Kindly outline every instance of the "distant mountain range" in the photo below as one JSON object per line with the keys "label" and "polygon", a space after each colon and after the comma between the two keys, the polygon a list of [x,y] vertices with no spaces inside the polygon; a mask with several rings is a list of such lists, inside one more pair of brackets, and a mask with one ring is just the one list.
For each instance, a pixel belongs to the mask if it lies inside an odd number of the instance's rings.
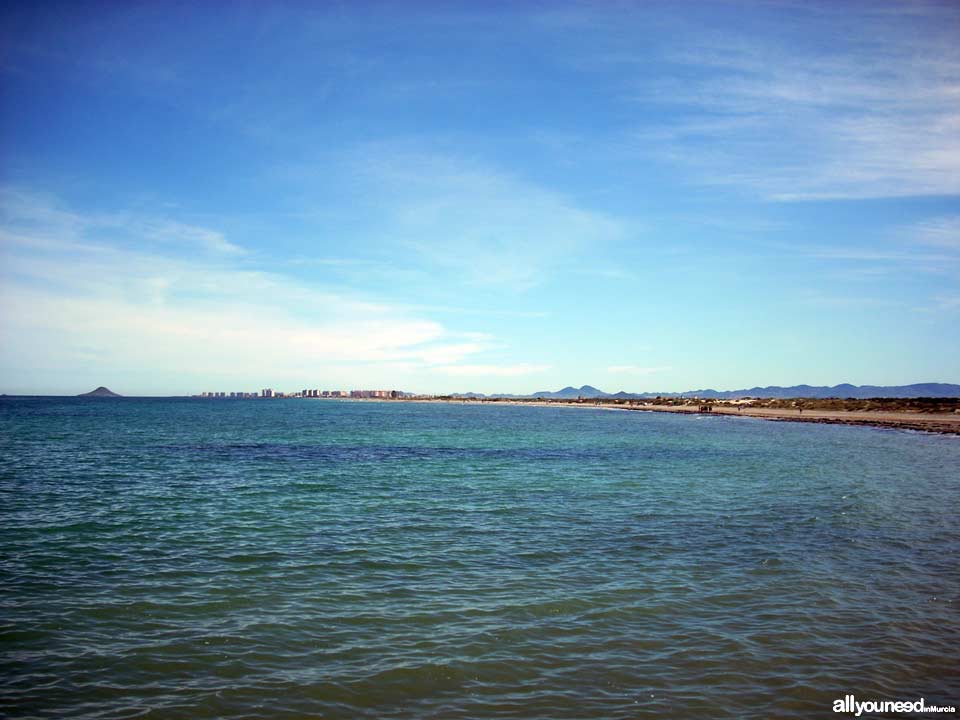
{"label": "distant mountain range", "polygon": [[578,388],[569,386],[557,391],[539,391],[529,395],[520,395],[464,393],[453,396],[464,398],[481,398],[530,399],[534,398],[555,399],[600,398],[623,399],[641,399],[683,397],[697,397],[707,399],[732,399],[748,397],[780,399],[785,398],[852,398],[856,399],[875,398],[960,397],[960,385],[945,383],[921,383],[902,386],[857,386],[845,383],[834,386],[812,386],[808,385],[755,387],[747,389],[724,391],[710,389],[690,390],[682,393],[660,392],[630,393],[624,392],[608,393],[587,384]]}

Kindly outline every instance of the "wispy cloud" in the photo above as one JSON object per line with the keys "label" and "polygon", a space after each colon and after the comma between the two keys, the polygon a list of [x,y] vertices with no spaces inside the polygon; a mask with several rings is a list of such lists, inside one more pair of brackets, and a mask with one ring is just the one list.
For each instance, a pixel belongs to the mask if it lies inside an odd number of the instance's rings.
{"label": "wispy cloud", "polygon": [[931,217],[906,225],[893,228],[881,237],[871,237],[869,244],[853,243],[830,245],[815,243],[793,246],[779,246],[781,251],[791,255],[799,255],[813,259],[846,263],[848,271],[876,277],[894,271],[902,275],[911,275],[919,273],[950,274],[960,272],[960,216],[944,215]]}
{"label": "wispy cloud", "polygon": [[[677,27],[674,47],[663,55],[678,68],[677,72],[634,82],[634,101],[670,109],[670,123],[647,122],[633,136],[636,144],[687,170],[694,182],[743,188],[773,200],[792,201],[960,194],[960,53],[953,28],[960,20],[956,6],[925,4],[923,14],[907,2],[881,6],[884,12],[842,3],[801,10],[803,32],[794,32],[779,14],[777,24],[758,24],[712,33]],[[609,61],[629,66],[630,54],[621,52]],[[811,46],[810,35],[817,35],[821,41]]]}
{"label": "wispy cloud", "polygon": [[[164,243],[138,247],[136,236],[155,227],[135,218],[125,225],[121,214],[110,218],[110,232],[103,232],[103,219],[66,211],[32,197],[30,203],[14,202],[3,206],[5,221],[0,229],[0,295],[0,335],[6,339],[0,359],[8,377],[58,368],[63,372],[86,368],[106,374],[141,368],[148,374],[163,366],[189,383],[216,377],[238,383],[254,374],[264,379],[299,381],[348,365],[372,378],[378,377],[376,368],[401,363],[412,373],[476,374],[478,366],[469,360],[500,347],[489,334],[455,330],[386,301],[375,302],[251,267],[241,252],[219,247],[219,237],[170,219],[157,232],[183,236],[205,248],[212,242],[216,253],[185,257],[181,252],[164,252]],[[124,244],[110,241],[114,233],[126,238]],[[27,196],[9,192],[5,198]]]}
{"label": "wispy cloud", "polygon": [[227,240],[223,233],[206,228],[189,225],[170,220],[142,222],[139,228],[131,228],[135,231],[139,230],[145,237],[164,242],[192,245],[215,253],[234,254],[242,254],[246,251],[239,246]]}
{"label": "wispy cloud", "polygon": [[[816,271],[823,278],[830,278],[832,282],[849,283],[853,281],[872,284],[881,281],[887,284],[887,293],[903,292],[905,284],[917,284],[918,290],[935,278],[944,283],[960,275],[960,255],[945,248],[920,245],[913,238],[897,241],[887,240],[878,247],[855,245],[831,247],[817,244],[801,245],[782,248],[785,263],[803,260],[814,262],[819,267]],[[866,299],[864,303],[880,307],[883,302]],[[842,303],[830,299],[830,304],[852,304],[850,298]],[[823,304],[822,299],[813,299],[814,303]],[[933,292],[936,287],[929,287],[927,291]],[[835,294],[827,293],[828,297],[835,298]]]}
{"label": "wispy cloud", "polygon": [[960,216],[955,215],[932,218],[917,224],[906,231],[907,236],[919,244],[931,247],[954,251],[960,251]]}
{"label": "wispy cloud", "polygon": [[421,152],[402,147],[377,145],[359,154],[354,166],[360,178],[378,197],[385,222],[385,233],[429,272],[454,273],[466,284],[521,291],[542,283],[561,267],[585,253],[597,253],[602,246],[625,236],[626,228],[621,220],[587,208],[562,194],[476,162],[455,156]]}
{"label": "wispy cloud", "polygon": [[918,263],[928,265],[932,267],[938,264],[957,260],[952,255],[911,251],[910,248],[896,247],[884,249],[859,248],[855,247],[839,248],[816,246],[811,246],[804,249],[804,253],[809,257],[828,260],[844,260],[874,262],[886,262],[914,264]]}
{"label": "wispy cloud", "polygon": [[945,311],[949,312],[960,311],[960,294],[941,294],[936,297],[935,302],[935,309],[941,311]]}
{"label": "wispy cloud", "polygon": [[62,207],[56,199],[42,194],[6,187],[0,190],[0,220],[4,228],[19,230],[21,238],[31,237],[35,240],[46,238],[73,239],[100,237],[110,238],[115,241],[121,239],[144,249],[151,248],[187,254],[192,251],[211,254],[240,255],[247,251],[226,238],[220,231],[158,215],[126,212],[120,213],[78,213]]}

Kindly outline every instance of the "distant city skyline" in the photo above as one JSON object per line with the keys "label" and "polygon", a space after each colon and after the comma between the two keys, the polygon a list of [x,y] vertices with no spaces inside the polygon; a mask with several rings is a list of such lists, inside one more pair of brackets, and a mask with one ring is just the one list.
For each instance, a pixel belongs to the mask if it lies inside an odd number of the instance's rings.
{"label": "distant city skyline", "polygon": [[216,387],[261,388],[265,377],[279,387],[388,387],[416,393],[526,393],[586,384],[626,393],[763,386],[960,382],[960,5],[953,2],[721,2],[313,4],[5,3],[0,17],[0,393],[74,395],[104,384],[124,395],[181,395]]}
{"label": "distant city skyline", "polygon": [[304,389],[293,391],[285,391],[272,388],[263,388],[258,391],[206,391],[190,396],[209,399],[230,399],[279,398],[292,397],[338,399],[355,398],[395,399],[404,395],[403,391],[393,390],[364,390],[360,389],[346,390],[339,390]]}

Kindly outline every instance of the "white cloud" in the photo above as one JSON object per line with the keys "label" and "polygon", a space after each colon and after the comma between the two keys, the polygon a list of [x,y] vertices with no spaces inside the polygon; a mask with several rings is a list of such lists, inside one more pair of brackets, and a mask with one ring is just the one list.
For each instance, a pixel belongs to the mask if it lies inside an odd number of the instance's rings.
{"label": "white cloud", "polygon": [[444,344],[421,346],[411,350],[398,352],[394,355],[398,358],[414,358],[427,365],[448,365],[457,363],[470,356],[486,351],[492,347],[491,343],[469,342],[456,343],[452,341]]}
{"label": "white cloud", "polygon": [[[673,51],[664,51],[665,58],[681,69],[675,74],[635,80],[633,100],[644,105],[668,106],[670,125],[657,122],[637,130],[635,144],[685,169],[696,183],[742,187],[772,200],[791,201],[960,194],[960,52],[955,33],[946,31],[960,19],[951,6],[928,7],[926,13],[897,13],[841,3],[798,14],[796,26],[779,23],[764,26],[756,17],[748,27],[713,33],[677,27]],[[630,68],[630,56],[620,53],[613,61]],[[820,39],[812,49],[807,41],[814,35]]]}
{"label": "white cloud", "polygon": [[7,382],[26,382],[31,378],[96,369],[101,375],[136,374],[149,386],[152,376],[170,392],[194,391],[217,378],[234,384],[283,381],[298,382],[336,372],[360,382],[369,375],[391,378],[389,367],[428,378],[434,367],[444,374],[473,374],[478,365],[458,364],[499,347],[487,333],[453,331],[435,321],[396,306],[297,281],[287,276],[259,270],[247,263],[242,253],[219,247],[222,238],[170,220],[157,231],[216,249],[217,253],[184,257],[165,244],[138,247],[137,234],[154,227],[133,218],[125,225],[119,215],[111,219],[128,243],[111,242],[101,230],[103,222],[36,201],[5,213],[6,224],[0,228],[0,338],[0,364]]}
{"label": "white cloud", "polygon": [[[176,268],[177,279],[162,276],[112,283],[108,278],[121,267],[86,263],[84,269],[97,268],[101,288],[95,293],[76,292],[77,287],[53,291],[42,282],[57,275],[35,264],[31,283],[7,281],[3,288],[2,336],[11,339],[0,359],[23,367],[39,353],[58,357],[66,370],[73,355],[95,356],[106,370],[134,367],[215,377],[255,373],[264,377],[290,378],[319,373],[325,364],[386,362],[407,357],[422,366],[433,362],[458,360],[477,350],[479,346],[448,342],[449,331],[434,321],[363,308],[362,304],[320,293],[313,295],[308,312],[300,314],[297,301],[312,293],[301,288],[289,294],[274,291],[268,296],[239,297],[238,288],[273,287],[274,281],[244,272],[218,271],[218,282],[230,285],[221,294],[204,287],[203,269]],[[193,300],[184,296],[193,289],[203,295]],[[27,267],[21,263],[16,269],[22,273]]]}

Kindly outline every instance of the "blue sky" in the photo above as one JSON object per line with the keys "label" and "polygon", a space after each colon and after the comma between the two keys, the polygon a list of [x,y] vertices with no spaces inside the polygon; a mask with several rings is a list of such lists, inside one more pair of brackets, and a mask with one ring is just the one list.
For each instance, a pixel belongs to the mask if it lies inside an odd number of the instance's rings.
{"label": "blue sky", "polygon": [[953,2],[730,2],[437,3],[5,3],[0,20],[0,392],[76,394],[103,383],[124,394],[183,394],[214,390],[382,387],[424,392],[526,392],[589,383],[610,391],[726,389],[772,384],[960,382],[960,5]]}

